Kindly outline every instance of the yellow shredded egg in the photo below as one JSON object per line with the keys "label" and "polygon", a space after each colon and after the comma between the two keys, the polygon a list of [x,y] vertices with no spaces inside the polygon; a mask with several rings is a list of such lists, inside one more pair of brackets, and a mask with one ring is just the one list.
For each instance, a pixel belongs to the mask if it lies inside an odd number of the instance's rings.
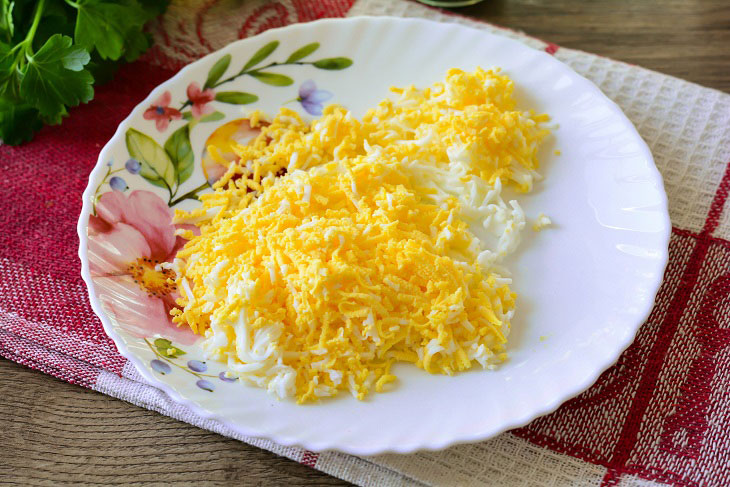
{"label": "yellow shredded egg", "polygon": [[[451,69],[443,82],[424,89],[393,89],[395,100],[386,99],[359,120],[341,106],[327,106],[321,119],[305,122],[293,111],[283,108],[250,144],[234,146],[239,162],[215,159],[229,168],[214,186],[214,192],[201,196],[201,209],[176,213],[176,221],[198,224],[201,233],[181,232],[189,240],[172,263],[180,296],[173,320],[205,336],[204,347],[210,358],[226,362],[229,374],[263,388],[279,398],[295,398],[300,403],[335,395],[344,389],[359,399],[397,379],[390,370],[394,362],[410,362],[430,373],[452,374],[477,364],[488,369],[506,358],[505,349],[515,301],[508,272],[499,263],[517,247],[526,219],[517,201],[502,201],[502,183],[526,193],[538,178],[537,149],[548,133],[547,116],[516,110],[511,79],[499,72],[477,69],[473,74]],[[266,116],[256,111],[249,116],[250,127],[257,127]],[[214,159],[220,151],[211,145],[207,151]]]}

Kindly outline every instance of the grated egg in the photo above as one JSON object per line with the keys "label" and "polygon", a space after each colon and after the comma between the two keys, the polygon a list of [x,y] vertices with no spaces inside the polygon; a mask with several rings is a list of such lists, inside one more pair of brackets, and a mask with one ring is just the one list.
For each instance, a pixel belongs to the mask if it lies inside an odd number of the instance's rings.
{"label": "grated egg", "polygon": [[[198,224],[201,235],[185,234],[189,240],[175,259],[176,283],[183,292],[173,313],[174,321],[206,336],[204,347],[210,359],[226,361],[229,373],[280,398],[294,398],[301,403],[347,391],[360,400],[396,380],[390,369],[395,362],[410,362],[430,373],[450,375],[478,364],[488,369],[503,360],[515,302],[509,275],[500,262],[516,249],[526,218],[517,200],[502,200],[503,184],[519,192],[529,192],[538,178],[537,150],[548,133],[546,116],[515,109],[512,80],[498,71],[477,69],[473,74],[454,69],[447,73],[445,81],[426,88],[393,88],[394,99],[385,99],[359,120],[342,106],[328,105],[320,119],[307,123],[293,111],[283,107],[253,142],[233,148],[239,158],[214,185],[215,192],[201,196],[202,209],[176,213],[176,221]],[[258,111],[248,115],[252,128],[268,118]]]}

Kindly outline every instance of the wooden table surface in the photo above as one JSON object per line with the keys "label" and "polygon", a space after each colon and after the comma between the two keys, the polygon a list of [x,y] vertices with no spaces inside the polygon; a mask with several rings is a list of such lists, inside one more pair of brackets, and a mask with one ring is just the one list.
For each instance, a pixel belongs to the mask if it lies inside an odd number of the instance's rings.
{"label": "wooden table surface", "polygon": [[[62,483],[131,484],[183,482],[205,485],[233,483],[243,485],[343,485],[347,483],[270,453],[111,398],[55,379],[0,358],[0,428],[6,453],[0,464],[0,483],[23,485],[57,485]],[[617,59],[676,76],[730,93],[730,2],[726,0],[486,0],[483,4],[458,10],[462,14],[512,28],[555,43]]]}

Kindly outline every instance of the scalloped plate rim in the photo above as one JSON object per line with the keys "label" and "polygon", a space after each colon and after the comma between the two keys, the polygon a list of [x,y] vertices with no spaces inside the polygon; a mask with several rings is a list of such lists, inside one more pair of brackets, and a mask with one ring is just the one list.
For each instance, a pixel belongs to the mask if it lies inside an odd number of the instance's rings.
{"label": "scalloped plate rim", "polygon": [[[391,445],[387,447],[373,448],[366,445],[356,446],[343,446],[325,442],[312,442],[305,439],[273,434],[269,435],[230,421],[216,413],[203,408],[194,401],[183,396],[171,386],[153,375],[142,363],[139,357],[129,350],[115,329],[94,292],[94,286],[91,278],[88,258],[86,254],[88,238],[87,234],[88,218],[91,213],[92,184],[103,170],[103,163],[112,145],[124,136],[124,131],[129,127],[137,107],[148,104],[163,91],[163,86],[184,79],[189,71],[193,70],[195,65],[218,55],[219,49],[184,67],[173,76],[156,87],[141,101],[119,125],[113,136],[101,150],[95,166],[89,176],[89,184],[83,194],[83,205],[77,228],[80,243],[78,254],[81,261],[81,274],[87,288],[92,309],[100,319],[106,333],[113,340],[121,355],[130,361],[145,380],[168,395],[172,400],[185,406],[202,418],[214,420],[242,435],[268,439],[284,446],[295,446],[318,452],[335,451],[364,456],[387,453],[406,454],[421,450],[438,451],[454,445],[485,440],[512,429],[524,426],[539,417],[551,413],[568,400],[587,390],[603,372],[613,365],[634,340],[639,328],[646,320],[651,312],[668,263],[668,247],[671,229],[668,211],[668,202],[661,175],[656,167],[652,154],[634,126],[617,104],[604,95],[596,85],[554,57],[508,37],[490,33],[471,27],[459,25],[459,29],[467,29],[487,37],[494,37],[523,49],[529,49],[560,65],[562,70],[581,83],[584,88],[599,95],[626,124],[641,146],[641,152],[652,164],[651,171],[660,190],[665,231],[656,281],[652,283],[654,290],[644,309],[637,313],[632,332],[626,335],[626,339],[609,359],[597,364],[584,381],[567,390],[523,417],[504,422],[498,426],[449,439],[415,444]],[[270,29],[256,36],[235,41],[220,49],[226,49],[238,44],[245,43],[262,35],[285,30],[307,29],[326,24],[368,22],[400,24],[443,24],[425,19],[379,16],[357,16],[348,18],[329,18]]]}

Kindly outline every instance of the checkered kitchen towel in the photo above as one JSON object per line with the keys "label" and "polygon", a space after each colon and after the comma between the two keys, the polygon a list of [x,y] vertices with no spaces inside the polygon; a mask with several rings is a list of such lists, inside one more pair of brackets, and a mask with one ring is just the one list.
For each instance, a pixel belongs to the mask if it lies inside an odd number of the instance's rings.
{"label": "checkered kitchen towel", "polygon": [[76,384],[100,391],[227,436],[237,436],[216,422],[200,419],[145,382],[118,353],[89,306],[85,287],[80,278],[75,226],[81,207],[81,196],[99,151],[120,121],[157,85],[185,64],[240,37],[251,36],[269,28],[325,17],[368,14],[419,17],[465,24],[514,38],[550,53],[595,83],[627,113],[651,148],[666,185],[673,228],[668,269],[655,308],[634,343],[591,389],[562,406],[559,411],[484,443],[457,446],[444,451],[360,458],[338,453],[316,454],[295,448],[284,448],[265,440],[238,438],[360,485],[660,485],[730,485],[730,209],[727,203],[730,181],[730,95],[647,70],[556,45],[403,0],[246,0],[174,0],[167,13],[151,27],[156,44],[144,60],[123,68],[113,82],[98,89],[94,102],[73,110],[62,126],[45,128],[33,142],[18,148],[0,147],[1,180],[0,287],[0,355]]}

